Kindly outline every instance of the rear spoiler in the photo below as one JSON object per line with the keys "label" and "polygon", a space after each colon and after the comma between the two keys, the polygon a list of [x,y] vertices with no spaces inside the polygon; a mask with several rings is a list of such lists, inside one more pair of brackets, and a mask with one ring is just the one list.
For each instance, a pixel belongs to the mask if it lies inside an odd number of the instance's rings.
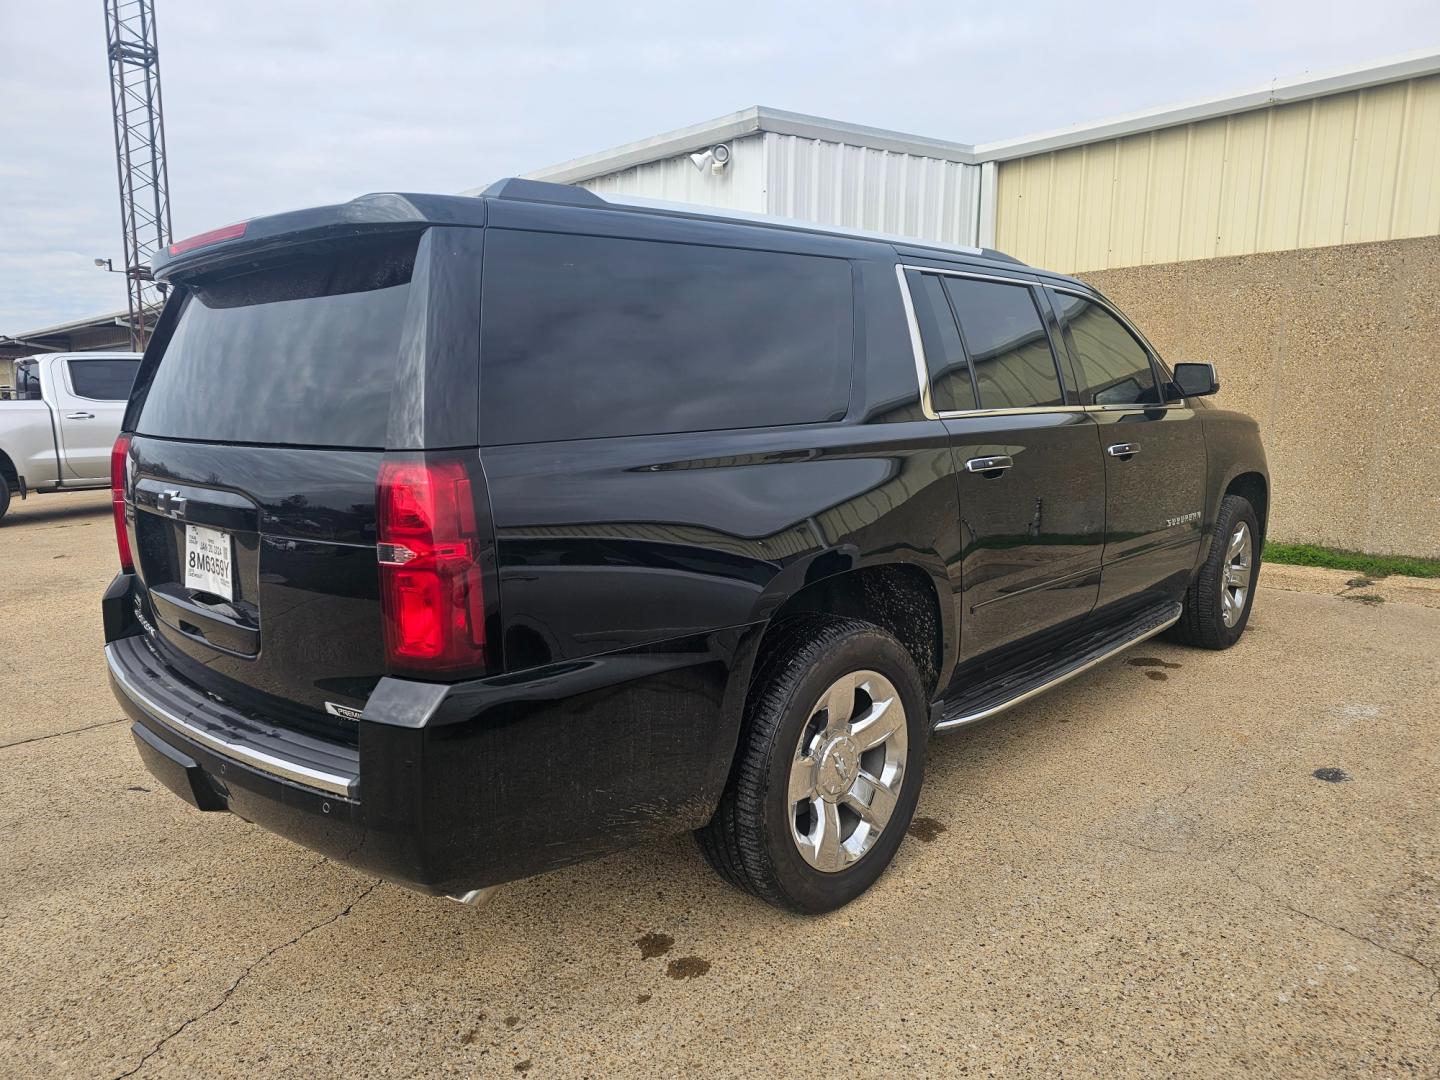
{"label": "rear spoiler", "polygon": [[289,247],[423,229],[432,225],[481,227],[485,224],[486,200],[472,197],[390,193],[364,195],[349,202],[271,215],[228,226],[176,242],[153,258],[151,267],[154,280],[168,282],[181,281],[227,265],[268,258]]}

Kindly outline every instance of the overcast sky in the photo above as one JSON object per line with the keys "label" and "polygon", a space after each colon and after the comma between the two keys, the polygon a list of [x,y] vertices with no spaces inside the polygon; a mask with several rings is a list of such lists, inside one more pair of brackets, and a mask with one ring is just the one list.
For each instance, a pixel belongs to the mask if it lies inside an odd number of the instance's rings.
{"label": "overcast sky", "polygon": [[[1440,43],[1440,4],[1432,0],[1276,0],[1198,4],[1120,3],[797,3],[440,3],[157,0],[174,232],[179,237],[255,215],[385,190],[453,192],[758,104],[962,142],[1007,138],[1183,99],[1252,88],[1272,78],[1358,63]],[[102,12],[99,0],[0,1],[0,333],[14,333],[125,306],[123,279],[93,267],[94,257],[122,258]]]}

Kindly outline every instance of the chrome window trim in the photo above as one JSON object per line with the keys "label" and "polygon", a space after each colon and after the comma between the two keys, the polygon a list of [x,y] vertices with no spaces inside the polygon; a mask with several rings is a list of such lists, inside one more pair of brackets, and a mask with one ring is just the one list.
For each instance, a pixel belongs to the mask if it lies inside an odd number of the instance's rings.
{"label": "chrome window trim", "polygon": [[353,798],[359,778],[323,771],[224,739],[188,722],[165,709],[144,693],[126,674],[112,654],[113,646],[106,645],[106,656],[110,674],[133,701],[155,720],[181,735],[192,739],[219,755],[249,766],[267,774],[347,798]]}
{"label": "chrome window trim", "polygon": [[988,409],[945,411],[937,414],[940,419],[1039,414],[1062,413],[1079,413],[1090,411],[1089,407],[1077,405],[1060,405],[1058,406],[1026,407],[1012,407]]}
{"label": "chrome window trim", "polygon": [[1028,276],[1004,276],[977,271],[965,270],[900,263],[901,270],[912,270],[924,273],[933,273],[952,276],[973,278],[1029,287],[1040,284],[1040,280],[1032,274]]}
{"label": "chrome window trim", "polygon": [[923,415],[929,419],[937,419],[938,415],[933,407],[927,363],[920,331],[906,272],[908,268],[902,263],[896,263],[896,272],[907,323],[920,394],[920,403]]}

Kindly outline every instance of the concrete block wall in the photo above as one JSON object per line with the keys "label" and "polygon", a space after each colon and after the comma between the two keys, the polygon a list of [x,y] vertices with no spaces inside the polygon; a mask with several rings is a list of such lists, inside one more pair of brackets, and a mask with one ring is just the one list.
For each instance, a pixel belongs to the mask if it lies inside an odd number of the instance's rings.
{"label": "concrete block wall", "polygon": [[1380,553],[1440,557],[1440,236],[1100,270],[1081,275],[1115,301],[1136,323],[1168,361],[1203,360],[1216,362],[1223,385],[1215,404],[1250,412],[1261,424],[1272,474],[1271,538]]}

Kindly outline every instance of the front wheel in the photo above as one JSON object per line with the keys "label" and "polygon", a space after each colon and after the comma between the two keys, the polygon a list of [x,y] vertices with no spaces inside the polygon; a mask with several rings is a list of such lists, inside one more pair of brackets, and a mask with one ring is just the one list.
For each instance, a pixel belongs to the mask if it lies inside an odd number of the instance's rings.
{"label": "front wheel", "polygon": [[849,618],[809,615],[781,626],[762,656],[751,687],[736,765],[713,820],[696,834],[703,852],[717,871],[731,883],[779,907],[807,914],[828,912],[855,899],[882,874],[903,839],[918,800],[929,728],[923,686],[910,655],[893,637],[873,625]]}
{"label": "front wheel", "polygon": [[1212,649],[1226,649],[1235,643],[1244,632],[1252,608],[1260,564],[1260,534],[1254,510],[1247,499],[1234,494],[1224,496],[1220,504],[1209,553],[1186,594],[1183,612],[1173,634],[1182,643]]}
{"label": "front wheel", "polygon": [[7,480],[2,476],[0,476],[0,519],[3,519],[10,506],[11,494]]}

